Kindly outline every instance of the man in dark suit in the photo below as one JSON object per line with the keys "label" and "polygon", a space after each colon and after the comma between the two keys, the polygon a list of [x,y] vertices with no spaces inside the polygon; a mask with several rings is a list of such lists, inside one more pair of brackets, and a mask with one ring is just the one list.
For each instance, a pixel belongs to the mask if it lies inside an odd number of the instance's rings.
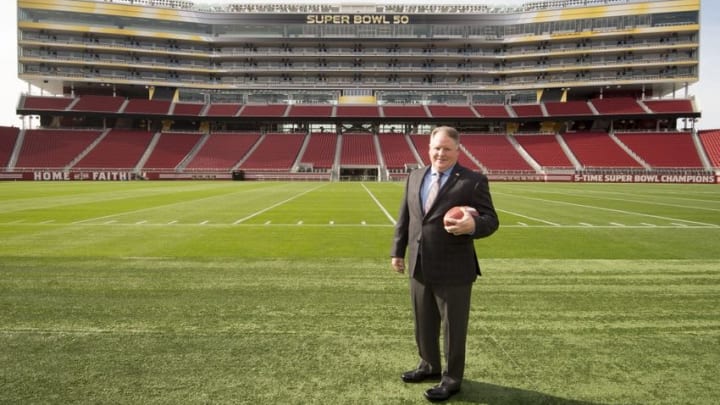
{"label": "man in dark suit", "polygon": [[[396,272],[405,273],[405,255],[407,251],[412,307],[414,315],[415,335],[420,361],[416,368],[402,374],[402,380],[410,384],[429,380],[440,380],[439,384],[427,390],[424,395],[431,401],[444,401],[459,392],[464,373],[466,340],[470,307],[472,284],[480,273],[473,240],[491,235],[499,228],[499,222],[492,201],[486,176],[463,167],[457,163],[460,152],[458,131],[451,127],[437,127],[430,134],[429,155],[432,166],[412,171],[408,178],[395,229],[391,255],[391,265]],[[445,225],[443,218],[446,212],[454,206],[473,207],[479,215],[475,216],[466,211],[462,218]],[[440,337],[442,330],[446,368],[441,368]]]}

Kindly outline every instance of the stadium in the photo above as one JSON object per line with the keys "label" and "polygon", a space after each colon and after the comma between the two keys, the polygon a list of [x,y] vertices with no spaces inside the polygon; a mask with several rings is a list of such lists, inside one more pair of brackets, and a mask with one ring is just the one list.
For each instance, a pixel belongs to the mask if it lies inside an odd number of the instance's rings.
{"label": "stadium", "polygon": [[699,81],[699,1],[561,1],[529,2],[521,6],[349,4],[231,4],[216,6],[184,1],[127,1],[18,1],[19,77],[41,91],[20,98],[16,112],[39,123],[33,128],[3,128],[2,161],[4,179],[207,179],[402,180],[409,170],[427,164],[421,136],[436,124],[453,125],[464,134],[461,163],[489,175],[492,180],[686,182],[716,183],[720,157],[718,132],[696,130],[694,123],[702,114],[688,88]]}
{"label": "stadium", "polygon": [[428,164],[428,133],[437,125],[452,125],[461,131],[460,164],[488,175],[500,227],[494,236],[474,242],[483,273],[473,288],[465,380],[452,404],[658,405],[715,404],[720,396],[720,248],[720,130],[699,129],[699,120],[711,115],[692,91],[700,84],[701,13],[700,0],[550,0],[498,6],[495,2],[270,2],[228,2],[165,0],[17,0],[17,76],[29,86],[15,104],[23,125],[0,127],[0,281],[0,403],[225,404],[425,404],[424,385],[403,384],[399,374],[417,362],[407,278],[391,271],[388,253],[407,174]]}

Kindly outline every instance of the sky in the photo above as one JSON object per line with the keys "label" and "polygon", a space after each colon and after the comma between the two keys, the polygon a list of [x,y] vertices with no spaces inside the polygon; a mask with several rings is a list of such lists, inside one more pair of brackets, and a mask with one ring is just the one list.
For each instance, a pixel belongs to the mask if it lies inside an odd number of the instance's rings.
{"label": "sky", "polygon": [[[720,98],[720,40],[720,24],[716,24],[720,17],[720,3],[716,0],[701,0],[700,73],[700,81],[689,88],[689,96],[695,96],[702,114],[697,124],[698,129],[720,129],[720,101],[713,98]],[[18,79],[17,60],[17,0],[0,0],[0,71],[0,126],[12,126],[23,127],[22,122],[15,112],[21,94],[31,91],[35,94],[40,94],[37,90],[29,89],[26,83]],[[469,0],[411,0],[399,1],[395,0],[390,3],[412,3],[416,4],[442,2],[457,4],[467,2]],[[258,0],[196,0],[195,3],[213,4],[226,3],[263,3]],[[479,0],[479,3],[507,5],[527,3],[532,0],[495,0],[485,1]],[[275,0],[271,3],[323,3],[317,1],[285,0]],[[364,4],[372,1],[363,1]]]}

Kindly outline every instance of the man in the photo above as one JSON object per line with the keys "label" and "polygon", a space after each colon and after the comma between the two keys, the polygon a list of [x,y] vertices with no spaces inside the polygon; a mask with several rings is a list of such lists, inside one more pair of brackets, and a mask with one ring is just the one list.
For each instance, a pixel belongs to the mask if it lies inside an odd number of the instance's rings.
{"label": "man", "polygon": [[[405,273],[405,254],[407,250],[411,300],[414,315],[415,335],[420,361],[415,369],[402,374],[402,380],[407,383],[416,383],[428,380],[440,380],[439,384],[427,390],[424,395],[431,401],[444,401],[459,392],[464,373],[466,340],[471,297],[471,287],[480,272],[473,240],[489,236],[499,228],[499,222],[492,201],[486,176],[463,167],[457,163],[460,151],[458,131],[451,127],[437,127],[431,132],[429,148],[430,167],[413,171],[408,178],[395,229],[391,255],[391,265],[396,272]],[[465,206],[477,209],[477,217],[465,211],[462,218],[444,223],[444,214],[453,206]],[[441,369],[440,336],[442,329],[446,369]]]}

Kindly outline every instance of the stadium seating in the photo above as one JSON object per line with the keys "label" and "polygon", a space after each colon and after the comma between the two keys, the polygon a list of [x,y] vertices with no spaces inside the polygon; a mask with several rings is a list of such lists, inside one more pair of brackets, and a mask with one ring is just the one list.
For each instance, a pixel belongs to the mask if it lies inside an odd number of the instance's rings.
{"label": "stadium seating", "polygon": [[113,113],[117,113],[125,102],[127,100],[123,97],[119,97],[95,95],[85,95],[79,97],[75,103],[69,108],[73,111]]}
{"label": "stadium seating", "polygon": [[288,105],[284,104],[250,104],[243,106],[239,113],[239,116],[244,117],[283,117],[288,109]]}
{"label": "stadium seating", "polygon": [[173,105],[172,110],[172,114],[178,116],[199,116],[202,112],[205,107],[205,104],[197,103],[184,103],[178,102]]}
{"label": "stadium seating", "polygon": [[64,168],[68,165],[97,139],[101,132],[97,130],[64,130],[34,129],[25,131],[24,138],[15,168],[29,168],[33,169],[40,168]]}
{"label": "stadium seating", "polygon": [[503,105],[473,105],[473,107],[476,111],[481,117],[490,118],[509,118],[510,115],[504,103]]}
{"label": "stadium seating", "polygon": [[533,171],[532,167],[520,155],[505,135],[466,134],[462,134],[461,139],[461,144],[467,149],[470,154],[489,170],[504,171]]}
{"label": "stadium seating", "polygon": [[153,132],[138,130],[129,130],[113,129],[96,145],[82,158],[75,164],[73,168],[78,169],[133,169],[138,163],[149,145],[153,135]]}
{"label": "stadium seating", "polygon": [[308,105],[299,104],[295,105],[292,105],[287,115],[289,117],[309,117],[328,118],[332,116],[333,106],[329,105]]}
{"label": "stadium seating", "polygon": [[373,105],[372,106],[360,105],[353,106],[347,105],[340,105],[336,107],[335,117],[359,117],[361,118],[366,117],[370,118],[379,117],[380,113],[378,107]]}
{"label": "stadium seating", "polygon": [[224,103],[214,103],[210,104],[205,115],[209,117],[231,117],[235,116],[240,109],[241,105],[233,103],[232,104]]}
{"label": "stadium seating", "polygon": [[556,139],[555,135],[539,134],[537,135],[528,135],[514,136],[517,141],[540,166],[547,168],[574,168],[571,162]]}
{"label": "stadium seating", "polygon": [[711,165],[716,168],[720,170],[720,130],[709,130],[705,131],[700,131],[699,135],[700,139]]}
{"label": "stadium seating", "polygon": [[0,127],[0,168],[7,167],[10,161],[19,133],[19,129],[14,127]]}
{"label": "stadium seating", "polygon": [[130,114],[158,114],[167,115],[169,111],[171,103],[169,100],[160,100],[138,99],[129,99],[127,104],[123,110],[123,113]]}
{"label": "stadium seating", "polygon": [[260,133],[214,133],[208,136],[206,141],[196,153],[185,167],[187,170],[194,171],[204,170],[217,171],[229,171],[247,154],[250,149],[260,138]]}
{"label": "stadium seating", "polygon": [[583,167],[590,168],[641,168],[642,166],[628,154],[604,132],[584,132],[582,133],[566,133],[562,135],[564,140],[580,163]]}
{"label": "stadium seating", "polygon": [[416,165],[418,162],[408,143],[405,135],[397,133],[380,133],[378,138],[387,169],[392,170],[404,170],[407,164]]}
{"label": "stadium seating", "polygon": [[648,164],[655,168],[700,168],[702,165],[690,132],[678,133],[672,132],[670,133],[616,133],[617,138],[627,146]]}
{"label": "stadium seating", "polygon": [[648,109],[654,113],[694,113],[692,103],[689,99],[662,99],[660,100],[644,100],[643,102],[648,108]]}
{"label": "stadium seating", "polygon": [[342,144],[340,160],[341,165],[370,165],[377,166],[378,162],[376,150],[374,144],[373,135],[369,134],[361,134],[347,133],[342,135]]}
{"label": "stadium seating", "polygon": [[158,141],[143,167],[146,170],[175,169],[189,153],[202,137],[201,133],[177,133],[167,132],[161,134]]}
{"label": "stadium seating", "polygon": [[569,101],[565,102],[545,102],[544,104],[547,112],[550,117],[557,116],[589,116],[593,115],[593,112],[586,101]]}
{"label": "stadium seating", "polygon": [[301,162],[311,164],[315,170],[328,170],[332,168],[334,164],[336,147],[338,138],[336,134],[332,133],[312,133],[310,136],[307,147],[303,156],[302,157]]}
{"label": "stadium seating", "polygon": [[473,110],[469,105],[428,105],[428,109],[430,112],[433,118],[473,118],[478,117]]}
{"label": "stadium seating", "polygon": [[261,141],[246,159],[242,163],[240,168],[246,170],[282,170],[289,171],[292,167],[297,157],[305,138],[304,134],[267,133]]}
{"label": "stadium seating", "polygon": [[73,98],[63,97],[55,97],[33,96],[23,96],[21,102],[21,106],[26,109],[35,110],[62,111],[67,109],[74,100]]}
{"label": "stadium seating", "polygon": [[619,114],[634,115],[641,115],[647,113],[638,103],[634,98],[624,97],[616,97],[612,98],[594,99],[590,101],[600,115],[615,115]]}
{"label": "stadium seating", "polygon": [[383,117],[394,118],[413,118],[417,117],[424,118],[428,117],[425,108],[421,105],[385,105],[381,107]]}
{"label": "stadium seating", "polygon": [[516,117],[528,118],[533,117],[543,117],[544,115],[540,104],[514,104],[509,106],[514,110]]}

